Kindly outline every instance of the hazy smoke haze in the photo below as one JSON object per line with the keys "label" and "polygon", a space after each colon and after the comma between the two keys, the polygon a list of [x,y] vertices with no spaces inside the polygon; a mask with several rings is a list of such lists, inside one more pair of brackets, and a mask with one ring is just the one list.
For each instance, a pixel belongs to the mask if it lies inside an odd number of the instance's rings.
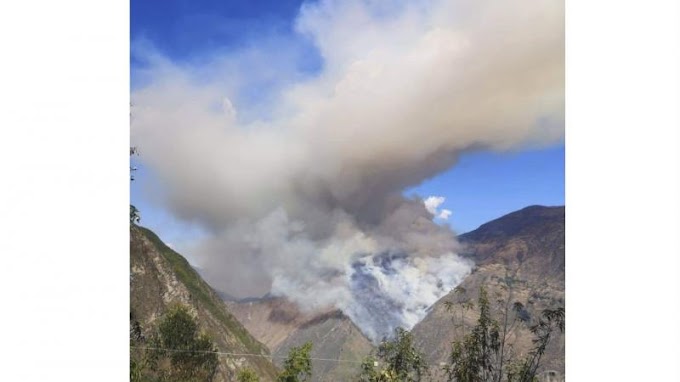
{"label": "hazy smoke haze", "polygon": [[[147,61],[143,86],[133,91],[132,143],[163,186],[162,203],[178,218],[199,223],[211,233],[192,250],[211,285],[238,298],[271,293],[288,297],[306,310],[330,305],[341,309],[374,340],[385,334],[383,328],[399,325],[409,328],[424,316],[426,308],[460,282],[473,265],[455,255],[459,248],[453,232],[431,221],[441,202],[406,199],[401,192],[453,166],[461,153],[470,150],[503,150],[554,143],[563,139],[564,111],[564,3],[550,0],[506,1],[398,1],[390,2],[350,0],[310,3],[303,6],[296,21],[297,38],[311,39],[324,60],[320,72],[308,75],[295,69],[300,50],[293,40],[269,36],[244,49],[216,54],[196,62],[174,62],[139,44],[136,53]],[[438,216],[445,220],[452,212],[442,209]]]}

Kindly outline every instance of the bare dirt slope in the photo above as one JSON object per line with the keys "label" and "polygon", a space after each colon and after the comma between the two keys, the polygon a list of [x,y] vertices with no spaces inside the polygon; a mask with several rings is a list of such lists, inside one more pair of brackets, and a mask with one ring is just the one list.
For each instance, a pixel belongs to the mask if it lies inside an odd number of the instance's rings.
{"label": "bare dirt slope", "polygon": [[309,313],[302,312],[292,303],[282,298],[264,298],[255,300],[227,303],[230,309],[243,325],[260,341],[267,345],[278,363],[284,359],[292,347],[301,345],[309,341],[313,343],[312,358],[321,358],[313,361],[313,381],[340,381],[353,380],[359,372],[360,361],[374,348],[370,342],[349,319],[337,310]]}
{"label": "bare dirt slope", "polygon": [[[466,297],[451,292],[435,304],[426,318],[416,325],[413,330],[414,336],[435,371],[440,369],[440,363],[446,361],[450,351],[450,345],[453,340],[461,337],[465,327],[473,326],[478,315],[474,310],[465,312],[461,317],[461,308],[450,313],[445,306],[444,301],[459,302],[467,298],[476,302],[480,285],[486,285],[492,303],[497,293],[505,293],[502,286],[509,281],[512,293],[511,302],[518,301],[525,305],[527,317],[536,318],[542,309],[564,306],[565,238],[565,207],[553,207],[531,206],[482,225],[476,230],[460,236],[460,240],[466,245],[465,254],[475,260],[477,267],[460,285],[467,290]],[[545,354],[542,368],[544,372],[554,371],[558,380],[564,377],[564,335],[559,335],[552,342]],[[509,337],[516,355],[526,354],[530,350],[532,336],[526,325],[518,325]]]}

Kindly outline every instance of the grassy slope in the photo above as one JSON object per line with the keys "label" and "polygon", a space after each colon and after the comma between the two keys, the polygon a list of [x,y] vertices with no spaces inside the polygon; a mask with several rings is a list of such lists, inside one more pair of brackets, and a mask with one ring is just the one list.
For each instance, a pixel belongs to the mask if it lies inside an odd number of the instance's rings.
{"label": "grassy slope", "polygon": [[148,229],[142,227],[138,227],[155,246],[164,257],[171,264],[176,275],[190,291],[192,295],[197,297],[203,305],[229,329],[247,348],[250,352],[259,353],[268,353],[268,350],[260,343],[253,338],[246,330],[231,314],[227,312],[221,300],[212,289],[191,266],[185,258],[164,244],[160,238],[155,233]]}
{"label": "grassy slope", "polygon": [[[136,230],[148,240],[170,265],[177,278],[189,291],[194,302],[200,305],[214,317],[222,327],[226,329],[249,353],[269,355],[268,349],[254,338],[247,331],[228,310],[226,306],[216,293],[200,276],[191,266],[185,258],[170,248],[152,231],[144,227],[134,226],[131,230]],[[275,366],[265,358],[252,360],[271,376],[276,374]],[[231,349],[220,349],[223,351]]]}

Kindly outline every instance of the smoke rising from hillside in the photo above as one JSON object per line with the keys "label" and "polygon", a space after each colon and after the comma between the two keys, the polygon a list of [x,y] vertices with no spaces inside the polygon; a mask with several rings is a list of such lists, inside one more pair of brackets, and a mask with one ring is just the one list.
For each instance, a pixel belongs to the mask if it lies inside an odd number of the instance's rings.
{"label": "smoke rising from hillside", "polygon": [[199,223],[211,233],[192,251],[212,286],[232,295],[243,297],[271,293],[288,297],[308,310],[330,305],[340,308],[374,340],[384,334],[376,315],[408,328],[424,316],[424,309],[457,284],[472,266],[455,255],[459,247],[451,230],[433,223],[433,215],[421,201],[402,197],[402,191],[453,166],[461,153],[471,150],[505,150],[556,142],[563,138],[564,104],[564,26],[563,3],[551,0],[507,1],[432,0],[425,2],[353,0],[304,4],[295,25],[299,35],[312,40],[324,61],[320,73],[306,74],[295,69],[299,46],[274,36],[235,52],[216,54],[198,63],[176,63],[150,50],[141,50],[149,65],[143,73],[146,85],[133,92],[132,142],[163,186],[162,202],[178,218]]}

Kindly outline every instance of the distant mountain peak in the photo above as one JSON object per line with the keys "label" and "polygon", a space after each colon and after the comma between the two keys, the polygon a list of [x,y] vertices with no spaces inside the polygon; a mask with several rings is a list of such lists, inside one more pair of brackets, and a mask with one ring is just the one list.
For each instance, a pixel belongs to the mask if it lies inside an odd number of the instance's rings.
{"label": "distant mountain peak", "polygon": [[537,230],[542,230],[553,224],[559,224],[564,225],[565,213],[565,206],[551,206],[531,205],[503,216],[481,225],[480,227],[473,231],[460,235],[461,242],[487,240],[493,238],[499,238],[527,234],[535,234]]}

